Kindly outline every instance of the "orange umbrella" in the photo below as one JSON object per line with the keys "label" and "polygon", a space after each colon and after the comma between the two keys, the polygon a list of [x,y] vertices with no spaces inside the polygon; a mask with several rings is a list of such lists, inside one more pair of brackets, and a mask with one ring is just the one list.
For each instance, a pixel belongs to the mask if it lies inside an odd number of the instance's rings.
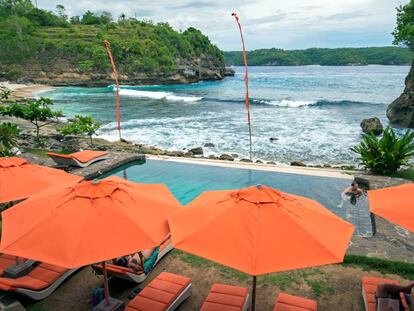
{"label": "orange umbrella", "polygon": [[[133,183],[117,177],[110,177],[99,181],[84,181],[72,186],[59,186],[50,188],[7,210],[2,213],[3,222],[0,249],[4,253],[32,259],[68,268],[74,268],[122,256],[158,246],[164,239],[169,232],[167,220],[167,214],[179,207],[179,203],[165,185],[146,185]],[[105,271],[105,284],[107,303],[109,300]]]}
{"label": "orange umbrella", "polygon": [[369,204],[371,212],[403,227],[413,232],[414,232],[414,184],[408,183],[402,185],[381,189],[368,191]]}
{"label": "orange umbrella", "polygon": [[82,177],[66,173],[64,171],[43,166],[32,164],[25,159],[14,157],[0,157],[0,203],[2,203],[25,199],[51,186],[64,183],[67,184],[72,184],[78,182],[83,179]]}
{"label": "orange umbrella", "polygon": [[333,263],[342,262],[354,230],[354,226],[346,222],[329,211],[317,202],[307,198],[281,192],[265,186],[255,186],[237,191],[233,190],[204,192],[192,202],[182,209],[173,213],[169,218],[173,245],[179,249],[214,261],[252,275],[253,279],[252,310],[254,310],[256,276],[272,272],[283,271]]}

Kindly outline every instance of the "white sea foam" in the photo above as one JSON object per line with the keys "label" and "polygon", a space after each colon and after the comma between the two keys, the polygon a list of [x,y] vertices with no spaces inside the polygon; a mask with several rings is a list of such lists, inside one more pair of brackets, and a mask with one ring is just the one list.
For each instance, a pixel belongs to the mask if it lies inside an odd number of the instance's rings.
{"label": "white sea foam", "polygon": [[176,101],[193,102],[198,101],[202,99],[202,97],[192,96],[179,96],[169,92],[153,91],[148,91],[129,89],[123,89],[121,88],[119,92],[120,94],[121,95],[133,97],[139,97],[157,99],[164,99],[172,101]]}
{"label": "white sea foam", "polygon": [[316,104],[318,102],[316,101],[298,101],[288,100],[282,99],[284,100],[276,101],[271,101],[266,104],[282,107],[290,107],[294,108],[296,107],[311,106]]}

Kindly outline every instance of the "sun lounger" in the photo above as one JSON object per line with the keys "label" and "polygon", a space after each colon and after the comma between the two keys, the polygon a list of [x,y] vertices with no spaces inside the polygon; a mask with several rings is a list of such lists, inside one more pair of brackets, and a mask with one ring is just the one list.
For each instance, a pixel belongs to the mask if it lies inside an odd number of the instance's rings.
{"label": "sun lounger", "polygon": [[173,311],[190,296],[192,284],[189,278],[175,274],[166,272],[163,272],[149,283],[126,307],[125,311]]}
{"label": "sun lounger", "polygon": [[3,276],[5,270],[10,267],[16,264],[16,257],[14,256],[9,255],[5,254],[0,254],[0,277]]}
{"label": "sun lounger", "polygon": [[221,284],[213,284],[204,302],[201,307],[200,311],[247,311],[249,307],[249,292],[247,288],[227,285]]}
{"label": "sun lounger", "polygon": [[284,293],[280,293],[275,303],[275,305],[273,311],[316,311],[317,309],[317,302],[313,300],[308,299],[301,297],[291,295]]}
{"label": "sun lounger", "polygon": [[44,263],[42,263],[26,275],[14,279],[10,278],[0,277],[0,290],[11,291],[28,297],[35,300],[42,300],[48,296],[64,281],[78,269],[73,269],[69,270],[64,268]]}
{"label": "sun lounger", "polygon": [[[134,282],[138,284],[143,282],[147,277],[149,275],[143,272],[135,272],[133,269],[116,265],[107,262],[106,266],[107,272],[112,276]],[[162,244],[160,248],[156,262],[154,264],[154,268],[160,260],[170,251],[174,248],[172,246],[169,239],[166,243]],[[102,264],[98,264],[93,266],[94,270],[102,271]]]}
{"label": "sun lounger", "polygon": [[[399,281],[389,279],[381,278],[374,277],[364,276],[362,280],[362,294],[366,311],[375,311],[375,296],[376,290],[379,284],[385,283],[392,284],[399,284]],[[405,298],[403,294],[401,294],[401,300],[403,304],[405,310],[409,311]]]}
{"label": "sun lounger", "polygon": [[69,166],[86,167],[90,165],[95,162],[102,160],[107,159],[108,155],[108,152],[104,151],[83,150],[85,151],[80,151],[75,153],[69,154],[60,154],[49,152],[48,156],[52,158],[54,162],[61,166],[65,166],[65,167]]}

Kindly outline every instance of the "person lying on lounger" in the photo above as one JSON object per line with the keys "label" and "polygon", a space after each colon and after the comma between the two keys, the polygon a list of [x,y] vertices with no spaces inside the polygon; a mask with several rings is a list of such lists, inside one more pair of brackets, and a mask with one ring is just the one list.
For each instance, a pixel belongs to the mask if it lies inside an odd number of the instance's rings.
{"label": "person lying on lounger", "polygon": [[[142,251],[132,254],[126,256],[120,257],[113,259],[113,264],[120,266],[127,267],[131,269],[136,273],[142,272],[147,273],[151,271],[154,265],[157,260],[160,247],[158,247]],[[171,237],[169,233],[162,242],[162,244]]]}
{"label": "person lying on lounger", "polygon": [[[391,284],[383,283],[378,285],[375,296],[376,300],[376,310],[379,311],[400,311],[400,310],[404,311],[404,308],[401,302],[400,293],[403,293],[406,301],[409,306],[410,310],[413,310],[412,304],[409,296],[414,286],[414,281],[405,286],[395,284]],[[388,299],[391,299],[399,301],[399,309],[395,310],[391,307],[389,305]]]}

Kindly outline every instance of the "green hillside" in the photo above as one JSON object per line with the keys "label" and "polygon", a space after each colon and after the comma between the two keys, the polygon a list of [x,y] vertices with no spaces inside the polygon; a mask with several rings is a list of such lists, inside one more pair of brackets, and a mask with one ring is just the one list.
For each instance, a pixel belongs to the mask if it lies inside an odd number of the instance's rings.
{"label": "green hillside", "polygon": [[[406,65],[410,64],[414,57],[413,52],[406,48],[396,47],[369,47],[367,48],[339,48],[335,49],[317,48],[313,48],[302,50],[262,49],[247,52],[248,61],[250,65],[292,66],[299,65],[365,65],[371,64],[390,65]],[[242,52],[234,51],[232,52],[224,52],[224,56],[226,65],[243,65]]]}
{"label": "green hillside", "polygon": [[195,28],[189,28],[182,32],[175,31],[168,23],[155,24],[150,21],[142,21],[122,16],[115,22],[108,12],[98,15],[88,11],[82,16],[75,16],[68,18],[62,6],[57,6],[58,14],[36,8],[28,1],[20,0],[16,1],[0,0],[0,72],[5,78],[14,79],[26,74],[34,69],[41,71],[56,70],[53,66],[54,61],[65,61],[70,70],[75,69],[79,72],[106,72],[110,67],[104,44],[101,40],[106,39],[110,41],[114,57],[119,67],[120,73],[130,75],[143,74],[171,74],[176,71],[179,65],[190,63],[195,59],[205,59],[206,66],[217,67],[224,67],[222,52],[215,46],[211,44],[208,38]]}

